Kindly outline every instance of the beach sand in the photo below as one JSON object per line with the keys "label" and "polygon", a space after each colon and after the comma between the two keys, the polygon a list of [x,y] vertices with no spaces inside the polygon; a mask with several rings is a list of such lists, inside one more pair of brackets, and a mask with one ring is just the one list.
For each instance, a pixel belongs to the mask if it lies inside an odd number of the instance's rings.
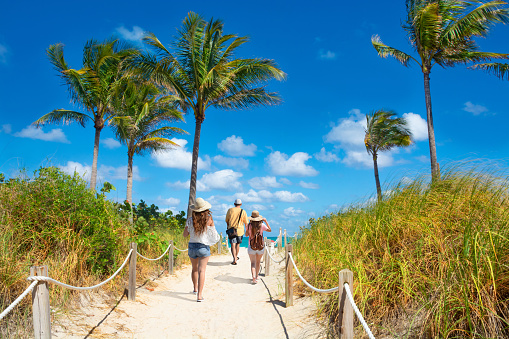
{"label": "beach sand", "polygon": [[52,327],[53,338],[317,338],[324,337],[324,331],[313,316],[315,305],[311,298],[294,298],[294,306],[284,308],[284,264],[271,263],[271,275],[267,277],[261,275],[258,284],[251,285],[250,263],[246,248],[240,248],[238,266],[231,265],[231,254],[212,256],[208,264],[203,295],[205,302],[198,303],[194,294],[190,274],[190,266],[185,266],[173,275],[165,275],[146,286],[137,288],[136,301],[128,301],[125,296],[117,305],[108,305],[103,302],[86,301],[81,308],[55,317]]}

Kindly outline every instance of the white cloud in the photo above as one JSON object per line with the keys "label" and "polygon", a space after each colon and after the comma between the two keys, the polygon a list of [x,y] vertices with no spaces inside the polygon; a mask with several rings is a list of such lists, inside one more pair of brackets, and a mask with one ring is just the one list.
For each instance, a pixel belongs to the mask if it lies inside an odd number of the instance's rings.
{"label": "white cloud", "polygon": [[3,133],[10,134],[12,131],[12,126],[9,124],[3,124],[2,126],[1,124],[0,132],[5,132]]}
{"label": "white cloud", "polygon": [[[165,150],[161,151],[154,152],[151,154],[151,158],[154,159],[159,166],[167,168],[175,168],[187,170],[191,170],[192,160],[192,153],[187,151],[186,146],[188,142],[183,139],[172,138],[171,140],[182,147],[169,148]],[[206,170],[210,169],[211,161],[210,157],[207,156],[203,159],[199,157],[198,162],[198,170]]]}
{"label": "white cloud", "polygon": [[257,203],[264,203],[272,201],[291,202],[304,202],[309,201],[308,197],[301,193],[292,193],[288,191],[277,191],[273,193],[265,190],[256,191],[251,189],[246,193],[237,193],[233,196],[236,198],[240,198],[244,203],[250,203],[254,202]]}
{"label": "white cloud", "polygon": [[6,46],[2,44],[0,44],[0,63],[2,64],[6,64],[7,62],[7,60],[8,50]]}
{"label": "white cloud", "polygon": [[257,149],[257,146],[253,144],[245,145],[242,138],[234,135],[227,138],[219,143],[218,146],[219,149],[231,156],[254,156]]}
{"label": "white cloud", "polygon": [[144,30],[138,26],[133,26],[133,27],[132,31],[123,26],[119,26],[116,30],[121,36],[123,39],[131,41],[141,41],[142,38],[144,34]]}
{"label": "white cloud", "polygon": [[300,181],[299,184],[301,187],[309,189],[319,189],[319,185],[314,183],[307,183],[303,181]]}
{"label": "white cloud", "polygon": [[318,160],[324,162],[339,162],[340,160],[337,156],[337,155],[331,152],[327,152],[325,149],[325,147],[322,147],[320,151],[320,152],[314,154],[314,157]]}
{"label": "white cloud", "polygon": [[40,140],[57,142],[66,143],[70,143],[61,129],[54,129],[46,133],[41,128],[30,125],[19,132],[15,133],[14,136],[19,137]]}
{"label": "white cloud", "polygon": [[333,126],[330,132],[325,137],[325,141],[331,143],[339,143],[341,147],[350,146],[360,146],[364,147],[364,139],[366,124],[366,120],[365,115],[360,113],[360,110],[356,109],[352,109],[349,113],[349,117],[347,118],[340,119],[337,125],[331,125]]}
{"label": "white cloud", "polygon": [[293,184],[289,179],[285,178],[281,178],[280,177],[279,182],[286,185],[291,185]]}
{"label": "white cloud", "polygon": [[326,51],[322,49],[320,49],[318,53],[318,58],[322,60],[335,60],[336,58],[336,53],[329,50]]}
{"label": "white cloud", "polygon": [[311,166],[305,164],[306,161],[312,157],[308,154],[303,152],[298,152],[294,154],[289,158],[286,154],[285,154],[278,151],[270,153],[266,160],[273,173],[277,175],[288,176],[316,176],[319,172]]}
{"label": "white cloud", "polygon": [[267,210],[274,210],[275,208],[275,206],[273,205],[265,205],[257,204],[253,204],[249,206],[254,210],[262,211]]}
{"label": "white cloud", "polygon": [[[101,165],[98,169],[97,178],[98,181],[106,181],[118,179],[125,180],[127,179],[127,166],[114,167],[112,166]],[[91,166],[82,164],[77,162],[68,161],[66,165],[62,166],[63,165],[57,166],[61,169],[67,174],[72,175],[76,172],[82,177],[89,182],[91,175]],[[139,173],[139,169],[137,166],[133,166],[133,181],[139,181],[143,180]]]}
{"label": "white cloud", "polygon": [[248,182],[250,186],[256,189],[277,188],[284,186],[281,183],[277,182],[276,177],[272,176],[267,176],[265,177],[256,177],[249,180]]}
{"label": "white cloud", "polygon": [[[215,172],[207,173],[202,176],[202,178],[197,181],[197,191],[202,192],[213,190],[213,189],[229,191],[242,189],[242,184],[238,181],[241,176],[242,178],[242,173],[236,172],[230,169],[226,169]],[[184,189],[189,188],[190,182],[189,180],[185,182],[178,181],[174,183],[168,183],[168,186],[178,189]]]}
{"label": "white cloud", "polygon": [[101,140],[101,144],[103,144],[106,148],[111,149],[115,149],[121,147],[121,146],[120,142],[112,138],[106,138],[108,139]]}
{"label": "white cloud", "polygon": [[475,116],[479,115],[483,113],[488,112],[488,108],[484,106],[475,104],[469,101],[467,102],[466,102],[464,107],[463,110],[471,113]]}
{"label": "white cloud", "polygon": [[415,141],[423,141],[428,139],[428,135],[427,122],[420,115],[410,112],[409,113],[405,113],[401,116],[406,119],[409,128],[412,133],[413,139]]}
{"label": "white cloud", "polygon": [[290,207],[285,209],[284,210],[283,214],[289,217],[294,217],[299,215],[303,213],[304,213],[304,211],[300,209],[295,209],[294,207]]}
{"label": "white cloud", "polygon": [[172,198],[172,197],[164,199],[162,197],[158,197],[158,201],[159,201],[163,204],[175,206],[178,206],[180,204],[181,200],[177,198]]}
{"label": "white cloud", "polygon": [[216,162],[220,164],[240,169],[245,169],[249,167],[249,160],[241,158],[237,158],[225,157],[218,155],[212,159]]}
{"label": "white cloud", "polygon": [[[349,166],[353,166],[360,165],[371,168],[374,166],[372,156],[367,153],[364,148],[364,151],[358,151],[348,150],[346,155],[342,162]],[[391,152],[382,152],[378,154],[377,163],[379,168],[392,166],[395,162]]]}

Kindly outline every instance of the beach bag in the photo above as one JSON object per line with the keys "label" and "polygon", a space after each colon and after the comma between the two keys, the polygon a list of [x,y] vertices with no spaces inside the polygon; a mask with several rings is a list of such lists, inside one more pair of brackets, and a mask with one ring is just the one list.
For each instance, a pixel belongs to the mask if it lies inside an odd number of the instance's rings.
{"label": "beach bag", "polygon": [[249,238],[249,243],[252,250],[258,251],[263,250],[264,246],[264,243],[262,234],[259,232],[257,232],[253,237],[252,234]]}
{"label": "beach bag", "polygon": [[220,239],[220,237],[215,227],[213,226],[207,226],[205,236],[203,240],[203,243],[208,246],[211,246],[217,243]]}
{"label": "beach bag", "polygon": [[[237,228],[232,226],[233,227],[227,228],[226,233],[227,234],[229,239],[232,239],[237,237]],[[237,226],[239,225],[243,211],[243,209],[241,209],[241,211],[239,215],[239,220],[238,218]]]}

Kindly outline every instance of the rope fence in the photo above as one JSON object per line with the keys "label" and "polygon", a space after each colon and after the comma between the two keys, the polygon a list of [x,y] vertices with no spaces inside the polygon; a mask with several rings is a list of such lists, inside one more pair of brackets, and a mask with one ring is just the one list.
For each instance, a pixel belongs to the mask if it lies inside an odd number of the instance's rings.
{"label": "rope fence", "polygon": [[[136,260],[137,256],[150,261],[156,261],[162,259],[168,252],[168,272],[173,275],[174,257],[174,251],[175,249],[181,252],[187,251],[188,249],[181,250],[174,246],[173,240],[170,240],[167,248],[163,254],[157,258],[153,259],[145,257],[137,251],[137,243],[130,243],[130,250],[122,264],[109,278],[96,285],[88,287],[79,287],[66,284],[51,278],[48,275],[48,266],[34,266],[30,268],[30,276],[26,279],[32,282],[23,293],[0,314],[0,320],[10,313],[31,291],[32,293],[32,305],[34,332],[34,339],[46,339],[51,338],[51,328],[50,305],[48,283],[52,283],[65,288],[82,291],[95,289],[107,283],[120,273],[123,268],[129,263],[128,300],[135,301],[136,287]],[[220,232],[220,240],[217,242],[219,255],[221,253],[223,237]]]}
{"label": "rope fence", "polygon": [[[353,283],[353,272],[346,269],[339,271],[339,283],[337,287],[326,289],[320,289],[313,286],[303,278],[295,263],[293,256],[293,244],[287,244],[286,249],[286,255],[284,259],[286,260],[285,273],[285,303],[286,307],[293,306],[293,271],[294,267],[298,276],[306,286],[315,291],[321,293],[329,293],[338,292],[339,304],[339,316],[338,327],[339,337],[349,339],[353,338],[353,313],[355,312],[356,315],[370,339],[375,339],[369,327],[355,303],[350,287]],[[266,263],[266,276],[270,265],[268,260]],[[274,261],[275,261],[267,249],[267,256]]]}

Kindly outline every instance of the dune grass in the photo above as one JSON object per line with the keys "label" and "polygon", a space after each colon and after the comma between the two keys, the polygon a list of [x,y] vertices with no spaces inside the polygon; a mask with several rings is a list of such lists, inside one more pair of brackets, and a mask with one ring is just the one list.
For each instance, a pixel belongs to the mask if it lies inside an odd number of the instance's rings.
{"label": "dune grass", "polygon": [[[441,181],[430,185],[426,177],[422,176],[410,183],[400,183],[393,186],[379,203],[372,201],[362,205],[351,206],[336,213],[310,220],[310,224],[302,229],[302,236],[295,244],[295,256],[307,280],[320,288],[329,288],[338,284],[338,271],[346,267],[354,272],[354,289],[356,303],[376,335],[386,335],[390,337],[473,338],[500,338],[509,336],[509,227],[509,209],[508,178],[505,171],[491,167],[483,169],[463,164],[443,172]],[[337,319],[337,294],[322,298],[322,313],[333,325]],[[365,335],[361,327],[357,326],[359,336]],[[334,335],[334,325],[330,333]],[[470,167],[467,171],[459,169]]]}
{"label": "dune grass", "polygon": [[[157,258],[164,252],[171,238],[178,248],[187,248],[187,241],[182,237],[181,230],[157,229],[153,230],[151,239],[142,241],[123,213],[119,212],[118,205],[106,199],[103,195],[90,191],[86,182],[77,175],[70,176],[55,168],[42,168],[35,173],[33,180],[13,179],[0,185],[0,310],[2,311],[29,286],[28,278],[30,266],[48,265],[50,277],[74,286],[89,286],[94,285],[108,278],[123,262],[129,251],[129,242],[137,241],[139,252],[150,258]],[[27,338],[34,337],[31,322],[31,299],[29,295],[5,318],[0,323],[0,338]],[[137,259],[137,284],[141,285],[155,275],[159,275],[168,268],[168,256],[156,262]],[[50,302],[53,310],[64,310],[77,300],[80,292],[70,290],[50,285]],[[128,278],[128,269],[123,269],[116,278],[96,291],[116,298],[124,292]]]}

